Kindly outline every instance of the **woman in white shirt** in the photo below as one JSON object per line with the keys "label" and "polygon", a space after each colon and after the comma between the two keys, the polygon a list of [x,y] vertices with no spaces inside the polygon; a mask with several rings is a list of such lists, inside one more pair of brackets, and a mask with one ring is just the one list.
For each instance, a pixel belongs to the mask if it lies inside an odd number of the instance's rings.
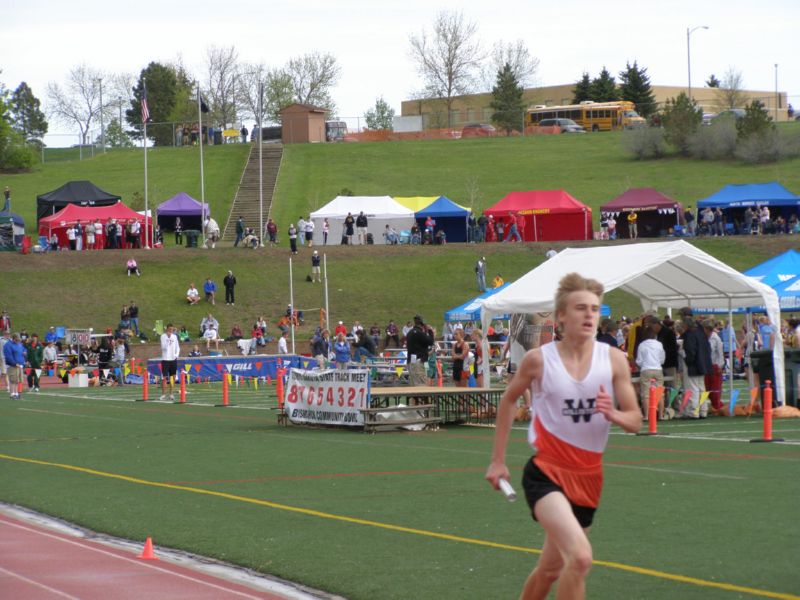
{"label": "woman in white shirt", "polygon": [[[655,380],[655,387],[661,387],[664,381],[663,370],[662,366],[666,357],[662,343],[656,339],[656,331],[650,326],[645,326],[643,334],[644,339],[639,345],[637,350],[636,363],[640,371],[640,396],[641,406],[644,417],[648,418],[650,387],[651,381]],[[659,418],[663,418],[663,397],[659,401],[658,412]]]}

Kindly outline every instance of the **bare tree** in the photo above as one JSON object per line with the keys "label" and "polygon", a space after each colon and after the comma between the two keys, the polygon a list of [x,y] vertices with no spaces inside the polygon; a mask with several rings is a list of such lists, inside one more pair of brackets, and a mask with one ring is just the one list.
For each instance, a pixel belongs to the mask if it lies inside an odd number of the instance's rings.
{"label": "bare tree", "polygon": [[[341,71],[335,57],[329,53],[313,52],[290,59],[283,71],[286,76],[290,79],[295,102],[312,105],[328,109],[329,112],[334,113],[336,108],[330,92],[338,81]],[[280,79],[276,80],[280,84]]]}
{"label": "bare tree", "polygon": [[239,104],[243,112],[258,122],[259,92],[259,86],[262,85],[262,122],[280,123],[280,110],[295,101],[292,79],[283,69],[267,67],[264,63],[253,64],[245,63],[239,69],[237,92]]}
{"label": "bare tree", "polygon": [[509,64],[516,79],[523,88],[532,87],[535,83],[540,60],[533,56],[522,39],[511,42],[495,42],[482,71],[482,81],[485,89],[490,90],[494,85],[499,71],[503,70],[505,65]]}
{"label": "bare tree", "polygon": [[234,46],[222,48],[212,46],[207,49],[206,62],[207,75],[206,88],[211,112],[214,119],[226,126],[236,124],[238,111],[236,85],[237,87],[238,53]]}
{"label": "bare tree", "polygon": [[89,144],[89,135],[92,122],[100,114],[100,89],[99,82],[103,76],[102,72],[88,67],[85,63],[71,68],[63,89],[57,82],[49,82],[47,86],[48,111],[56,120],[66,123],[77,125],[80,131],[82,144]]}
{"label": "bare tree", "polygon": [[716,104],[719,110],[723,110],[742,107],[746,103],[746,98],[742,91],[744,87],[742,73],[733,67],[729,67],[719,83],[719,87],[715,89]]}
{"label": "bare tree", "polygon": [[410,35],[410,54],[423,80],[426,93],[431,97],[444,98],[448,116],[448,126],[451,126],[451,115],[454,96],[471,92],[474,86],[474,75],[483,56],[477,38],[477,24],[466,20],[461,12],[442,11],[435,18],[431,34],[424,30],[419,35]]}

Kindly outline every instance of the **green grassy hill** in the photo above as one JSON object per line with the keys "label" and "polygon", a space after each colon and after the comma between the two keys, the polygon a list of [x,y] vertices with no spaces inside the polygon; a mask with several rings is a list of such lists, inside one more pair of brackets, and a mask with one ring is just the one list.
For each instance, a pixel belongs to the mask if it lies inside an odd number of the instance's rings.
{"label": "green grassy hill", "polygon": [[693,204],[728,184],[777,181],[796,193],[800,193],[800,158],[767,165],[745,165],[738,161],[699,161],[676,157],[653,161],[633,161],[622,151],[622,132],[585,135],[535,136],[521,138],[494,138],[383,143],[301,144],[286,146],[273,215],[281,225],[321,207],[346,187],[356,195],[431,196],[444,195],[463,205],[471,205],[469,189],[476,186],[479,192],[472,202],[475,209],[487,208],[511,191],[562,188],[595,210],[631,187],[652,187],[684,204]]}
{"label": "green grassy hill", "polygon": [[[115,150],[97,154],[93,157],[79,160],[74,149],[48,151],[46,163],[35,168],[33,172],[0,176],[0,187],[10,186],[12,191],[12,210],[24,218],[29,233],[35,235],[36,213],[36,197],[57,188],[71,180],[89,180],[106,191],[120,195],[126,204],[140,211],[145,207],[132,204],[133,193],[144,195],[144,153],[140,148]],[[195,147],[182,148],[152,148],[148,150],[148,174],[149,202],[152,209],[177,193],[182,191],[200,200],[200,180],[199,149]],[[224,225],[237,188],[250,146],[238,144],[204,147],[205,196],[213,215]]]}
{"label": "green grassy hill", "polygon": [[[245,328],[261,313],[274,324],[289,302],[288,250],[283,230],[287,222],[324,204],[346,186],[358,194],[430,195],[443,194],[468,205],[466,190],[472,180],[480,190],[474,207],[488,207],[511,189],[563,188],[595,208],[632,186],[651,186],[681,201],[692,203],[726,184],[778,180],[791,190],[800,192],[800,158],[773,165],[745,166],[737,162],[699,162],[676,158],[652,162],[631,161],[621,152],[620,134],[383,143],[287,145],[273,214],[281,227],[281,247],[252,251],[219,247],[215,252],[171,248],[135,253],[145,275],[140,279],[124,276],[125,252],[106,252],[36,256],[0,253],[0,307],[9,309],[17,327],[41,331],[49,325],[114,327],[121,305],[134,299],[140,305],[144,324],[150,328],[154,319],[172,320],[196,329],[206,306],[186,307],[182,298],[190,280],[200,286],[207,275],[220,285],[226,270],[233,269],[239,280],[237,307],[216,306],[215,312],[225,332],[237,321]],[[473,266],[479,254],[487,255],[489,277],[499,273],[509,282],[542,262],[546,244],[495,244],[484,246],[453,244],[443,247],[328,247],[331,319],[384,324],[391,318],[404,322],[418,312],[438,326],[444,311],[476,295]],[[114,151],[83,161],[52,161],[31,173],[0,177],[0,186],[11,185],[14,211],[35,222],[35,195],[55,188],[71,179],[87,179],[128,199],[143,186],[142,150]],[[154,205],[182,190],[199,197],[199,166],[197,149],[151,149],[149,163],[151,195]],[[206,197],[223,225],[250,146],[228,145],[206,149]],[[756,239],[701,239],[697,245],[738,269],[746,269],[798,243],[793,236]],[[312,311],[325,305],[321,286],[304,282],[310,267],[309,251],[304,249],[294,262],[294,286],[297,305]],[[638,301],[619,292],[608,298],[616,315],[639,311]]]}

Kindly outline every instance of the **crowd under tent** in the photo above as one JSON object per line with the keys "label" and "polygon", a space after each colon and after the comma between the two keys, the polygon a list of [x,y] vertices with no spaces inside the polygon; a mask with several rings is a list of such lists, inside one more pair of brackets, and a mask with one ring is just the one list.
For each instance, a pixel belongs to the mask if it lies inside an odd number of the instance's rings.
{"label": "crowd under tent", "polygon": [[756,208],[766,206],[770,208],[770,215],[773,220],[779,213],[787,220],[792,213],[796,213],[800,204],[800,196],[793,193],[777,182],[753,184],[733,184],[727,185],[712,195],[697,202],[698,211],[707,208],[720,208],[725,212],[728,223],[734,225],[736,232],[743,232],[744,212],[748,207]]}
{"label": "crowd under tent", "polygon": [[174,230],[176,218],[181,217],[183,230],[202,230],[202,224],[203,214],[207,217],[211,214],[207,203],[204,204],[193,198],[184,192],[180,192],[159,205],[156,210],[157,218],[157,223],[162,230]]}
{"label": "crowd under tent", "polygon": [[430,204],[415,213],[415,218],[420,230],[424,230],[424,224],[429,216],[437,222],[433,233],[444,231],[447,242],[467,242],[467,221],[471,211],[444,196],[440,196]]}
{"label": "crowd under tent", "polygon": [[59,241],[59,247],[68,247],[69,243],[66,231],[68,227],[73,227],[79,220],[83,226],[98,220],[105,226],[111,218],[124,225],[128,221],[136,219],[142,224],[140,236],[141,244],[145,245],[146,228],[150,225],[150,218],[146,217],[130,208],[120,201],[111,206],[88,206],[68,205],[54,215],[43,218],[39,221],[39,236],[47,236],[48,240],[55,233]]}
{"label": "crowd under tent", "polygon": [[[606,292],[621,289],[639,298],[643,310],[676,309],[687,306],[696,309],[726,308],[730,318],[736,308],[762,305],[773,324],[780,322],[778,295],[771,287],[741,273],[710,255],[682,240],[668,242],[644,243],[586,248],[567,248],[484,301],[481,310],[482,325],[485,329],[496,315],[514,313],[530,314],[553,311],[555,292],[563,275],[574,272],[601,282]],[[778,334],[773,348],[776,400],[783,405],[785,396],[784,356],[782,339]],[[488,381],[488,363],[484,363],[485,376]]]}
{"label": "crowd under tent", "polygon": [[[546,241],[589,240],[593,239],[592,210],[569,194],[564,189],[560,190],[540,190],[512,192],[484,212],[487,216],[491,215],[495,219],[508,223],[511,218],[517,219],[519,233],[524,241]],[[504,235],[509,232],[506,225]]]}
{"label": "crowd under tent", "polygon": [[[393,227],[399,235],[402,230],[409,230],[414,222],[414,212],[387,196],[338,196],[318,210],[311,213],[310,217],[315,226],[313,239],[315,244],[321,245],[323,241],[323,223],[326,218],[329,223],[329,244],[339,244],[345,234],[344,221],[349,213],[355,219],[362,210],[368,221],[367,231],[371,234],[375,244],[386,244],[384,234],[386,225]],[[357,231],[354,225],[353,243],[357,243]]]}
{"label": "crowd under tent", "polygon": [[628,214],[637,213],[637,222],[638,238],[665,237],[674,226],[680,223],[682,211],[681,204],[653,188],[632,188],[599,208],[603,215],[613,215],[617,223],[616,228],[618,238],[629,238]]}
{"label": "crowd under tent", "polygon": [[69,182],[53,191],[37,196],[37,222],[43,218],[54,214],[68,205],[91,206],[97,207],[114,205],[121,200],[121,196],[106,192],[89,181],[83,180]]}

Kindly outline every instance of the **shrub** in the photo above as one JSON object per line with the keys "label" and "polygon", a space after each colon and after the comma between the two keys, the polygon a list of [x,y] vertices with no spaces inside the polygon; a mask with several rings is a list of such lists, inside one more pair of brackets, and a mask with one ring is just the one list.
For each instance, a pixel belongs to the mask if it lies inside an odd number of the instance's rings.
{"label": "shrub", "polygon": [[707,160],[714,160],[733,157],[735,153],[737,144],[737,132],[734,118],[721,118],[712,122],[709,126],[701,127],[689,137],[689,152],[692,157]]}
{"label": "shrub", "polygon": [[667,100],[662,116],[662,121],[665,132],[665,140],[673,146],[683,155],[689,155],[689,139],[700,126],[702,119],[702,113],[694,100],[690,100],[685,93],[681,92],[677,98]]}
{"label": "shrub", "polygon": [[752,134],[745,138],[739,141],[736,152],[736,156],[747,163],[761,163],[776,162],[788,155],[785,140],[781,138],[776,131],[772,129],[759,134]]}
{"label": "shrub", "polygon": [[0,158],[0,168],[7,171],[14,171],[29,170],[39,161],[39,156],[34,148],[22,145],[14,145],[7,147]]}
{"label": "shrub", "polygon": [[623,134],[622,141],[624,150],[638,160],[653,159],[660,158],[665,154],[666,148],[663,129],[656,127],[642,127],[634,129],[626,130]]}

